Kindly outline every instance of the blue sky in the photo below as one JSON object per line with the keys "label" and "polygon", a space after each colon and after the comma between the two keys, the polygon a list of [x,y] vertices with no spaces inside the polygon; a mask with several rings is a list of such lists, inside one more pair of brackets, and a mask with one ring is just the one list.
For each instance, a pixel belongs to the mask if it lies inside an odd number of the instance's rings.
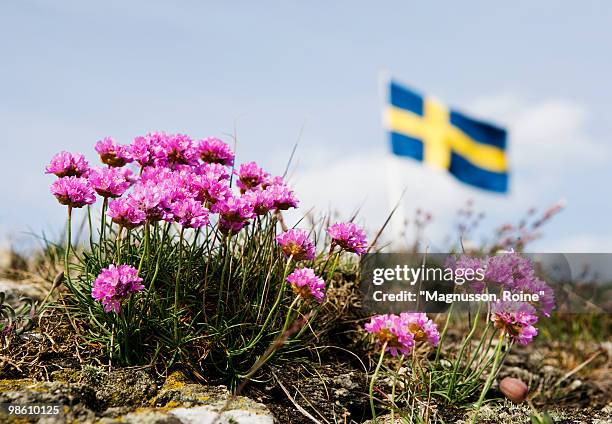
{"label": "blue sky", "polygon": [[[47,160],[61,149],[83,152],[94,162],[93,142],[109,134],[122,143],[151,130],[180,131],[198,137],[238,133],[238,160],[256,160],[273,173],[281,173],[295,140],[302,134],[292,181],[305,209],[313,205],[322,211],[332,207],[347,215],[358,206],[362,208],[362,221],[372,230],[381,224],[389,210],[389,163],[399,170],[394,185],[408,187],[403,209],[409,217],[418,206],[432,212],[435,220],[428,239],[435,245],[450,232],[455,210],[471,197],[487,214],[484,229],[514,219],[531,206],[542,209],[563,198],[568,208],[546,229],[546,237],[533,247],[544,251],[612,251],[612,204],[610,188],[612,157],[612,90],[608,81],[611,74],[612,6],[609,2],[520,1],[511,3],[464,1],[446,5],[418,2],[260,2],[114,1],[99,3],[20,0],[0,3],[0,124],[4,154],[0,156],[0,232],[4,238],[21,239],[23,231],[61,227],[64,212],[47,191],[52,179],[41,172]],[[409,160],[391,161],[381,125],[377,79],[380,69],[388,69],[400,80],[477,116],[493,120],[510,128],[512,191],[508,197],[490,195],[469,188]]]}

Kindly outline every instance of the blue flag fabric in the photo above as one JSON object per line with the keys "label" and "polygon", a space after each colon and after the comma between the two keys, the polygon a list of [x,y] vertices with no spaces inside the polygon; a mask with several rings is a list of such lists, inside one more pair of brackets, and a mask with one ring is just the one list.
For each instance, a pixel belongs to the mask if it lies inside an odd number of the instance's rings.
{"label": "blue flag fabric", "polygon": [[486,122],[469,117],[462,113],[445,107],[434,99],[425,97],[392,81],[389,87],[388,104],[385,111],[385,121],[390,134],[392,152],[397,155],[410,157],[436,168],[446,170],[459,180],[467,184],[487,190],[503,193],[508,192],[508,168],[506,151],[507,135],[506,130]]}

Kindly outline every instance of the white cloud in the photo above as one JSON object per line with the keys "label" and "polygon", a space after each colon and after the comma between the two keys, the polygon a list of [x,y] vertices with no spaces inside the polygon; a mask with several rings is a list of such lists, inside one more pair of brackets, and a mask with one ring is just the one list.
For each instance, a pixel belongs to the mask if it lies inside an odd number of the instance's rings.
{"label": "white cloud", "polygon": [[588,112],[583,106],[572,101],[563,99],[556,99],[530,103],[514,94],[507,93],[475,100],[468,109],[480,116],[489,117],[508,126],[511,158],[513,165],[527,170],[535,167],[548,170],[570,166],[574,168],[599,166],[610,162],[612,152],[605,144],[596,142],[588,133]]}

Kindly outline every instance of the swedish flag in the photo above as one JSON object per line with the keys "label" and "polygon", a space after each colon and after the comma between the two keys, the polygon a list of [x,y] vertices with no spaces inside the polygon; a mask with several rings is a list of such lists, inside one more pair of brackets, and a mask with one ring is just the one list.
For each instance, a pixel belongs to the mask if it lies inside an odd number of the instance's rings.
{"label": "swedish flag", "polygon": [[506,155],[506,143],[507,135],[505,130],[491,124],[471,118],[459,112],[448,109],[434,99],[424,97],[392,81],[389,88],[389,103],[385,112],[386,124],[390,133],[392,152],[397,155],[411,157],[437,168],[447,170],[460,181],[480,188],[497,192],[508,192],[508,167]]}

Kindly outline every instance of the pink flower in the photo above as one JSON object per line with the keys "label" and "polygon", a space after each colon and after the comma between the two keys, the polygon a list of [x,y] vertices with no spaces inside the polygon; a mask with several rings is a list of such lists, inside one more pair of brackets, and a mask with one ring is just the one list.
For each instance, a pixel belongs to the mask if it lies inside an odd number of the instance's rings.
{"label": "pink flower", "polygon": [[243,194],[242,197],[246,198],[251,204],[256,215],[264,215],[274,208],[274,199],[271,193],[266,190],[251,190],[253,191],[248,191]]}
{"label": "pink flower", "polygon": [[93,188],[86,178],[71,176],[57,179],[51,186],[51,191],[60,203],[74,208],[78,208],[95,203],[96,200]]}
{"label": "pink flower", "polygon": [[53,174],[59,177],[75,176],[76,177],[86,176],[89,170],[89,166],[83,155],[81,154],[62,151],[53,157],[49,165],[46,166],[45,173],[49,174]]}
{"label": "pink flower", "polygon": [[191,182],[191,188],[194,193],[195,198],[204,204],[211,207],[219,202],[223,202],[232,197],[232,192],[227,182],[220,180],[213,175],[207,174],[202,175],[195,175]]}
{"label": "pink flower", "polygon": [[207,225],[209,221],[208,218],[209,210],[202,206],[202,203],[191,198],[188,198],[181,201],[178,201],[173,204],[171,210],[175,221],[179,223],[186,228],[198,228]]}
{"label": "pink flower", "polygon": [[168,194],[164,187],[151,181],[141,181],[135,185],[132,193],[128,197],[131,203],[137,208],[145,212],[147,220],[152,222],[161,220],[164,216],[164,203],[168,195]]}
{"label": "pink flower", "polygon": [[517,293],[523,292],[540,295],[540,301],[535,305],[544,315],[548,317],[555,306],[555,295],[553,289],[537,277],[533,264],[530,259],[522,256],[516,253],[505,253],[488,258],[485,276],[485,280],[494,283],[500,284],[502,289]]}
{"label": "pink flower", "polygon": [[236,173],[240,179],[236,182],[242,193],[243,192],[254,189],[266,183],[270,175],[257,165],[255,162],[248,162],[250,163],[241,164],[239,169]]}
{"label": "pink flower", "polygon": [[313,242],[309,239],[308,234],[305,230],[297,229],[291,229],[275,237],[276,240],[285,255],[288,257],[292,256],[296,261],[305,260],[310,260],[314,259],[315,253],[315,247]]}
{"label": "pink flower", "polygon": [[274,207],[278,210],[286,210],[290,208],[296,208],[299,202],[295,197],[293,192],[285,185],[274,184],[269,186],[264,190],[268,193],[268,196],[272,199]]}
{"label": "pink flower", "polygon": [[182,134],[172,134],[174,135],[169,135],[162,139],[162,147],[160,160],[160,164],[171,168],[175,168],[181,165],[197,165],[198,158],[198,154],[193,141],[189,136]]}
{"label": "pink flower", "polygon": [[107,137],[102,140],[98,141],[95,146],[95,150],[100,156],[102,162],[112,167],[121,167],[133,161],[133,159],[130,154],[130,150],[128,146],[120,145],[116,143],[111,137]]}
{"label": "pink flower", "polygon": [[381,345],[386,344],[386,351],[393,356],[400,354],[406,355],[410,353],[415,344],[414,335],[408,329],[404,322],[398,315],[391,314],[372,316],[370,322],[365,324],[364,328],[368,332],[375,335],[377,342]]}
{"label": "pink flower", "polygon": [[544,316],[549,317],[556,304],[554,291],[547,283],[536,277],[518,280],[515,287],[512,291],[515,293],[525,292],[523,293],[539,294],[539,301],[533,304]]}
{"label": "pink flower", "polygon": [[144,136],[137,136],[130,147],[130,154],[143,168],[146,167],[155,165],[158,158],[163,156],[163,145],[164,141],[167,136],[163,133],[150,133]]}
{"label": "pink flower", "polygon": [[231,222],[244,222],[254,217],[253,206],[246,198],[232,196],[215,204],[213,209],[225,220]]}
{"label": "pink flower", "polygon": [[200,141],[197,148],[200,158],[203,162],[219,164],[228,166],[232,166],[234,162],[234,153],[228,145],[219,139],[213,137],[209,137]]}
{"label": "pink flower", "polygon": [[522,345],[528,345],[538,333],[537,329],[533,325],[539,320],[534,307],[528,303],[516,302],[499,301],[492,304],[492,313],[491,318],[495,327],[504,331],[509,335],[510,339]]}
{"label": "pink flower", "polygon": [[440,336],[436,324],[423,313],[401,313],[400,318],[405,326],[407,327],[408,331],[412,333],[415,342],[427,341],[433,346],[437,346]]}
{"label": "pink flower", "polygon": [[88,178],[94,189],[100,196],[114,198],[122,196],[131,185],[133,180],[132,172],[128,169],[114,168],[95,168],[91,170]]}
{"label": "pink flower", "polygon": [[506,253],[497,255],[488,258],[486,267],[485,280],[502,285],[506,289],[514,289],[518,280],[535,278],[535,273],[531,261],[527,258],[515,253]]}
{"label": "pink flower", "polygon": [[103,268],[93,284],[92,291],[92,297],[101,302],[104,307],[105,312],[112,312],[119,313],[121,302],[131,294],[141,290],[145,287],[140,283],[144,280],[138,276],[138,271],[134,267],[127,265],[122,265],[116,266],[112,264],[107,268]]}
{"label": "pink flower", "polygon": [[336,245],[347,251],[361,255],[367,252],[367,241],[365,237],[365,232],[353,223],[349,222],[347,223],[337,223],[330,226],[327,230],[327,232],[332,239],[332,247]]}
{"label": "pink flower", "polygon": [[287,278],[287,282],[291,285],[295,293],[306,299],[312,298],[321,303],[323,300],[325,293],[325,283],[323,279],[315,275],[314,270],[310,268],[295,269]]}
{"label": "pink flower", "polygon": [[205,163],[197,166],[192,169],[194,173],[208,179],[213,179],[218,181],[223,180],[228,180],[230,175],[228,171],[224,166],[217,163]]}
{"label": "pink flower", "polygon": [[130,198],[122,198],[110,202],[107,214],[113,221],[119,225],[128,229],[132,229],[141,225],[145,222],[147,217],[145,212],[137,207]]}

